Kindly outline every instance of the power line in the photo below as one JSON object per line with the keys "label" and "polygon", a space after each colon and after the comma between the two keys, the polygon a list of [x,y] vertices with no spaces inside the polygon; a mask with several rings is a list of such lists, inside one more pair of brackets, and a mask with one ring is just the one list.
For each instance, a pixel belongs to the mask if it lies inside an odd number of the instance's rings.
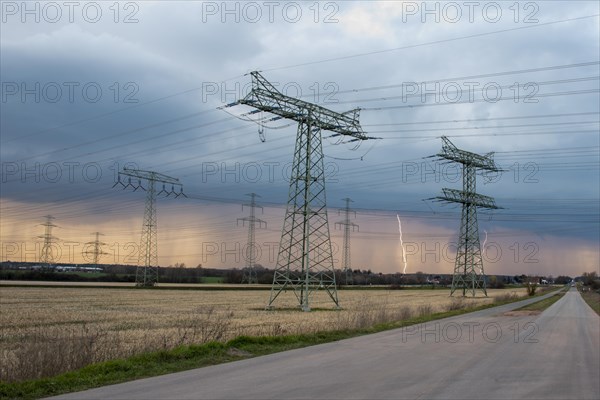
{"label": "power line", "polygon": [[463,36],[427,42],[387,49],[356,54],[312,61],[284,66],[273,67],[261,70],[264,72],[294,68],[318,64],[339,61],[347,60],[360,57],[382,54],[414,48],[439,44],[487,36],[514,31],[538,28],[562,23],[599,17],[600,14],[592,14],[594,15],[589,15],[553,21],[531,25],[486,32]]}
{"label": "power line", "polygon": [[[408,109],[420,107],[441,106],[468,104],[486,102],[491,103],[490,99],[468,99],[470,100],[451,102],[444,102],[419,104],[387,106],[373,107],[361,108],[361,111],[379,111],[397,109]],[[584,90],[579,90],[562,92],[544,93],[535,93],[535,99],[540,98],[562,96],[581,95],[599,93],[600,89],[588,89]],[[502,97],[494,98],[493,104],[501,101],[510,100],[514,100],[514,96],[508,96],[506,97]]]}
{"label": "power line", "polygon": [[503,125],[489,126],[483,126],[461,127],[448,127],[438,128],[416,129],[390,130],[375,130],[369,132],[376,133],[387,133],[392,132],[396,133],[415,132],[431,132],[438,131],[469,130],[492,129],[523,128],[531,127],[550,126],[578,125],[585,124],[600,124],[600,120],[594,121],[563,122],[528,124]]}
{"label": "power line", "polygon": [[366,127],[371,126],[392,126],[409,125],[430,124],[451,123],[474,122],[486,121],[507,120],[522,119],[553,118],[573,116],[599,115],[600,112],[584,112],[580,113],[573,113],[551,114],[526,115],[520,116],[495,117],[471,119],[451,120],[427,121],[406,122],[374,124],[362,124]]}
{"label": "power line", "polygon": [[408,84],[416,83],[418,85],[426,85],[432,83],[452,82],[463,81],[469,79],[478,79],[510,75],[525,74],[535,72],[542,72],[554,70],[558,70],[583,67],[600,65],[600,60],[580,63],[555,65],[553,66],[540,67],[527,69],[513,70],[498,72],[472,75],[448,78],[437,79],[433,79],[417,82],[405,82],[398,84],[383,85],[363,88],[338,91],[335,94],[355,93],[369,91],[384,90],[404,87]]}
{"label": "power line", "polygon": [[[391,101],[400,99],[404,102],[411,98],[421,98],[423,104],[427,98],[433,97],[437,101],[443,97],[445,102],[453,104],[462,103],[453,99],[461,99],[465,91],[469,96],[469,102],[473,102],[475,99],[471,97],[477,92],[481,92],[484,97],[483,101],[495,102],[495,98],[491,99],[485,98],[486,85],[479,89],[471,88],[449,91],[442,89],[436,92],[428,92],[405,93],[401,95],[362,99],[356,99],[336,102],[336,104],[361,103],[380,101]],[[529,102],[534,102],[537,92],[532,92],[531,94],[525,93],[519,93],[520,89],[529,87],[537,89],[539,86],[543,86],[559,84],[595,81],[599,80],[600,76],[585,77],[557,80],[536,82],[516,83],[512,83],[509,85],[493,85],[494,90],[501,92],[504,89],[511,89],[513,93],[512,99],[516,101]]]}

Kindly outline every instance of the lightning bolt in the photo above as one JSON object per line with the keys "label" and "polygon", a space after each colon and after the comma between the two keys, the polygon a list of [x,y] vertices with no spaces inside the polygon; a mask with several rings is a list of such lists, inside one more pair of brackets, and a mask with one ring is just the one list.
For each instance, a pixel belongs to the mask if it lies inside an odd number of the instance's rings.
{"label": "lightning bolt", "polygon": [[401,221],[399,216],[397,213],[397,217],[399,228],[399,238],[400,244],[402,248],[403,261],[404,265],[403,274],[407,273],[406,272],[407,266],[407,262],[405,249],[403,243],[402,232]]}
{"label": "lightning bolt", "polygon": [[[482,248],[482,252],[485,252],[485,249],[486,243],[488,239],[488,232],[485,230],[484,229],[485,237],[484,242]],[[480,272],[483,273],[483,269],[482,268]]]}

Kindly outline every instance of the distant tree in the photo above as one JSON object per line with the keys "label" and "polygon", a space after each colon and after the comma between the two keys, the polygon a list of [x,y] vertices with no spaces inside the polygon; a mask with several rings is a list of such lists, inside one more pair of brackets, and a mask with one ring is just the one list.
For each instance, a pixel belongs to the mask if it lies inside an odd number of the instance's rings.
{"label": "distant tree", "polygon": [[538,285],[539,278],[533,277],[529,277],[525,275],[522,275],[525,277],[521,279],[525,285],[527,292],[529,296],[534,296],[536,292]]}
{"label": "distant tree", "polygon": [[267,269],[262,268],[264,269],[257,269],[257,279],[259,284],[272,284],[273,282],[274,275],[274,271]]}
{"label": "distant tree", "polygon": [[591,285],[593,281],[597,280],[598,278],[597,272],[595,271],[591,271],[593,272],[586,272],[582,274],[582,279],[584,284],[587,285]]}
{"label": "distant tree", "polygon": [[414,285],[418,283],[414,274],[407,274],[402,277],[402,283],[408,285]]}
{"label": "distant tree", "polygon": [[570,283],[572,280],[573,279],[569,276],[565,276],[561,275],[554,279],[555,284],[559,284],[562,285]]}
{"label": "distant tree", "polygon": [[490,288],[501,289],[505,287],[503,280],[498,277],[498,276],[493,275],[488,277],[488,285]]}
{"label": "distant tree", "polygon": [[353,284],[356,285],[364,285],[367,283],[365,277],[366,276],[361,273],[355,273],[353,276]]}
{"label": "distant tree", "polygon": [[235,269],[228,270],[225,275],[224,280],[225,283],[241,283],[243,277],[243,273],[242,271],[237,269],[238,268],[233,268]]}
{"label": "distant tree", "polygon": [[400,285],[403,283],[403,278],[402,274],[397,273],[392,275],[391,284]]}
{"label": "distant tree", "polygon": [[582,280],[584,285],[589,286],[594,290],[596,290],[600,289],[600,280],[596,271],[591,271],[593,272],[587,272],[582,274]]}

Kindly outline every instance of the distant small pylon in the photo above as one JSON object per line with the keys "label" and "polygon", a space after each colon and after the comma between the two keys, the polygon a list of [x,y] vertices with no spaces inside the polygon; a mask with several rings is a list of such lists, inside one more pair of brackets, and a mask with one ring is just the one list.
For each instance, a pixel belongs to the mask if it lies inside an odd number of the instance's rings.
{"label": "distant small pylon", "polygon": [[343,211],[344,211],[345,217],[344,221],[336,222],[335,225],[337,228],[338,226],[343,227],[344,231],[343,251],[342,262],[342,268],[344,272],[345,278],[345,284],[348,285],[353,283],[353,278],[351,266],[350,231],[352,228],[352,231],[359,229],[359,225],[354,223],[350,222],[350,214],[353,213],[356,218],[356,214],[354,210],[350,209],[350,202],[353,201],[349,198],[345,198],[346,206]]}
{"label": "distant small pylon", "polygon": [[89,250],[84,253],[87,255],[92,255],[92,264],[98,267],[100,260],[101,256],[110,254],[102,251],[102,246],[107,244],[99,241],[99,236],[103,236],[103,234],[99,232],[94,232],[95,240],[92,242],[88,242],[85,244],[92,247],[92,251]]}
{"label": "distant small pylon", "polygon": [[[172,194],[176,197],[182,196],[187,197],[183,192],[183,187],[178,179],[157,172],[134,169],[130,169],[125,167],[123,171],[119,171],[118,180],[113,186],[114,187],[120,184],[124,189],[130,187],[135,191],[140,188],[147,193],[146,197],[144,217],[138,260],[138,267],[136,270],[136,286],[141,287],[151,287],[157,284],[159,275],[158,267],[157,220],[155,203],[158,195],[164,194],[168,197]],[[156,182],[162,183],[162,190],[156,191]],[[128,184],[124,184],[121,180],[121,176],[126,176]],[[147,180],[147,188],[142,187],[142,180]],[[131,178],[137,179],[137,183],[132,183]],[[172,185],[168,191],[164,185]],[[176,185],[180,191],[175,191]]]}
{"label": "distant small pylon", "polygon": [[259,207],[262,211],[262,206],[256,204],[255,198],[260,196],[254,193],[250,193],[251,201],[250,204],[243,204],[242,207],[246,206],[250,207],[250,216],[248,217],[238,219],[238,225],[241,220],[243,225],[248,221],[248,240],[245,254],[246,262],[246,267],[243,272],[242,283],[246,283],[250,284],[254,283],[258,283],[258,280],[255,268],[256,258],[255,227],[257,223],[261,228],[263,223],[266,227],[267,223],[264,221],[255,217],[255,209]]}
{"label": "distant small pylon", "polygon": [[44,231],[44,235],[38,236],[38,238],[44,239],[44,243],[40,253],[40,262],[43,266],[48,267],[55,261],[56,261],[53,253],[52,248],[53,244],[59,239],[52,235],[52,228],[57,227],[51,221],[56,218],[50,215],[46,215],[46,222],[41,225],[45,227]]}

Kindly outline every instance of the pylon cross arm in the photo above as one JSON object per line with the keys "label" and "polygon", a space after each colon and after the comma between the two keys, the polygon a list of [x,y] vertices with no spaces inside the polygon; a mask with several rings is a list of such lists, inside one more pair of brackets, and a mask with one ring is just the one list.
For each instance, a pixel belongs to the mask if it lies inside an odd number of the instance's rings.
{"label": "pylon cross arm", "polygon": [[361,140],[370,139],[363,131],[358,119],[358,110],[353,110],[343,113],[339,113],[309,102],[287,96],[278,91],[257,72],[251,72],[253,88],[249,94],[239,101],[239,103],[251,106],[263,111],[269,112],[282,117],[300,122],[310,123],[315,128],[336,132],[340,134],[354,137]]}
{"label": "pylon cross arm", "polygon": [[457,162],[477,168],[497,172],[501,171],[495,164],[493,157],[494,152],[482,155],[459,149],[451,143],[449,139],[443,136],[442,139],[442,152],[435,155],[441,158]]}
{"label": "pylon cross arm", "polygon": [[120,174],[140,179],[152,180],[163,183],[167,184],[180,185],[179,179],[162,174],[157,172],[134,169],[125,168],[119,172]]}
{"label": "pylon cross arm", "polygon": [[474,205],[478,207],[492,209],[498,209],[502,208],[496,205],[495,200],[491,197],[471,192],[467,192],[459,190],[453,189],[443,188],[442,191],[444,195],[435,198],[443,201],[459,203],[464,204]]}

